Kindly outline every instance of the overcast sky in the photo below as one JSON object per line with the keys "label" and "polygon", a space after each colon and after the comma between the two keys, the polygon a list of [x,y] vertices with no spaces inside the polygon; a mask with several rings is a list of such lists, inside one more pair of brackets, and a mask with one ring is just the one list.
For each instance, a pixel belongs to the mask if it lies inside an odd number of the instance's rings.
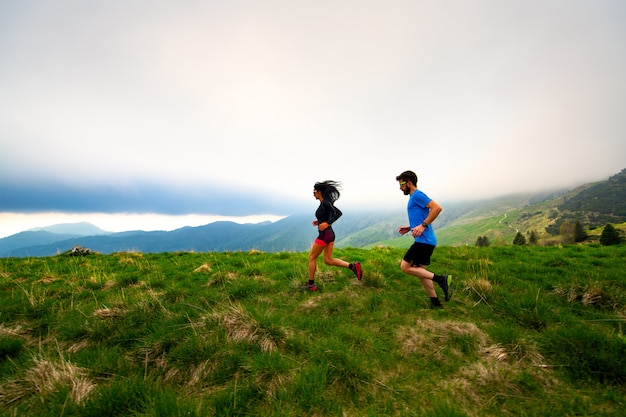
{"label": "overcast sky", "polygon": [[316,210],[311,188],[316,181],[331,179],[343,182],[342,197],[336,204],[344,211],[375,208],[405,208],[406,198],[399,190],[394,176],[409,168],[419,175],[419,187],[440,203],[463,200],[566,187],[606,179],[626,167],[626,3],[622,0],[348,0],[311,1],[71,0],[0,0],[0,237],[63,220],[90,221],[107,230],[122,229],[168,230],[171,224],[204,224],[217,215],[257,220]]}

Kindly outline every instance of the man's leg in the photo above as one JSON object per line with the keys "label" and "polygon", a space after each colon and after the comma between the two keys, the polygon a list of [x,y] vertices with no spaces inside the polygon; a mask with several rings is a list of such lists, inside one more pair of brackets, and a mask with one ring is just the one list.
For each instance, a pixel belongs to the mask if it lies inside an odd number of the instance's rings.
{"label": "man's leg", "polygon": [[414,266],[410,263],[402,259],[401,268],[402,272],[415,277],[419,278],[421,282],[429,297],[433,298],[437,297],[433,282],[434,273],[430,272],[421,266]]}

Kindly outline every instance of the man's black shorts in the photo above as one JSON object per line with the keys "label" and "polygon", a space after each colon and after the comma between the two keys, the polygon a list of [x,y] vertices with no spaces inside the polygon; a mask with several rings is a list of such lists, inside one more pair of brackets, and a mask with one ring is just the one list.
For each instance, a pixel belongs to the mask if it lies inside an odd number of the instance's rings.
{"label": "man's black shorts", "polygon": [[414,266],[430,265],[431,256],[436,246],[415,242],[407,251],[403,258],[406,262],[410,263]]}

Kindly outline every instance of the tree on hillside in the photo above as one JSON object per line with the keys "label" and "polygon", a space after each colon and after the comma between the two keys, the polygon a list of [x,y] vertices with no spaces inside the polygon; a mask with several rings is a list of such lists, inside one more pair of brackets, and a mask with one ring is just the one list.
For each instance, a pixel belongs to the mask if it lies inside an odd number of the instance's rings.
{"label": "tree on hillside", "polygon": [[577,220],[574,225],[574,241],[577,242],[581,242],[586,241],[588,237],[587,233],[580,222],[580,221]]}
{"label": "tree on hillside", "polygon": [[605,246],[614,245],[620,244],[622,240],[618,230],[610,223],[607,223],[604,228],[601,234],[600,239],[600,243]]}
{"label": "tree on hillside", "polygon": [[490,242],[487,236],[480,236],[477,238],[476,245],[478,247],[486,247],[490,246]]}
{"label": "tree on hillside", "polygon": [[538,241],[538,237],[535,231],[533,230],[532,230],[529,235],[529,244],[532,245],[537,245]]}
{"label": "tree on hillside", "polygon": [[562,223],[560,227],[559,234],[561,235],[563,243],[565,243],[570,244],[575,242],[575,224],[567,220]]}
{"label": "tree on hillside", "polygon": [[524,245],[526,244],[526,240],[524,236],[518,231],[513,241],[513,244],[516,245]]}

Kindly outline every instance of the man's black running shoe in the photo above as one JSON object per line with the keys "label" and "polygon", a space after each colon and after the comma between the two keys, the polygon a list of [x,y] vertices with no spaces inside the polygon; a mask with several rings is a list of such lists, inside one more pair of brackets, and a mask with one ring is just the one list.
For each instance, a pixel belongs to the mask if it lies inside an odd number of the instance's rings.
{"label": "man's black running shoe", "polygon": [[449,301],[451,299],[453,291],[452,290],[452,275],[443,275],[444,279],[440,282],[438,282],[444,293],[444,297],[445,301]]}

